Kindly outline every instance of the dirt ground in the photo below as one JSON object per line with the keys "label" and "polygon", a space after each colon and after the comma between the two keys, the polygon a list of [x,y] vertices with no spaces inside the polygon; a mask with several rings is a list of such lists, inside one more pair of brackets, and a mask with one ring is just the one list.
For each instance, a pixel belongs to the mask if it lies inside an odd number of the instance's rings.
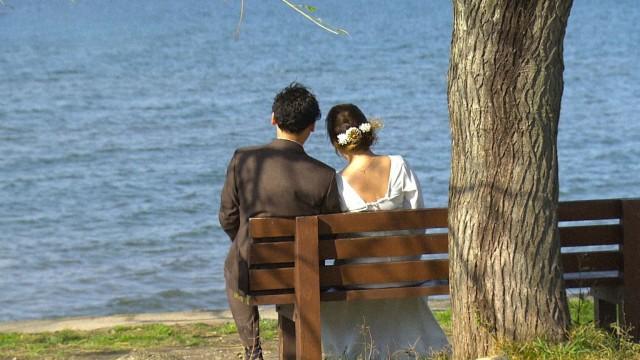
{"label": "dirt ground", "polygon": [[[215,345],[206,347],[155,348],[155,349],[136,350],[127,352],[83,353],[74,354],[69,357],[70,360],[213,360],[233,360],[242,359],[242,347],[236,334],[220,336],[217,340]],[[263,343],[264,360],[278,360],[278,340],[271,340]],[[4,358],[0,355],[0,360],[21,360],[18,358]],[[43,360],[49,359],[45,356]]]}

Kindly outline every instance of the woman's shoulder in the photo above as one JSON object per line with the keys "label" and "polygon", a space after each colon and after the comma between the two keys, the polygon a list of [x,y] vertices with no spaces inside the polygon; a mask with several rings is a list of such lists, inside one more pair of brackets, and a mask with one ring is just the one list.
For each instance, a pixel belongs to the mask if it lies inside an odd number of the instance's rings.
{"label": "woman's shoulder", "polygon": [[390,159],[389,180],[389,189],[392,193],[402,187],[402,179],[404,178],[405,168],[405,162],[404,158],[400,155],[386,155]]}
{"label": "woman's shoulder", "polygon": [[391,161],[391,171],[396,170],[396,172],[400,172],[401,170],[405,170],[409,168],[408,164],[402,155],[387,155]]}

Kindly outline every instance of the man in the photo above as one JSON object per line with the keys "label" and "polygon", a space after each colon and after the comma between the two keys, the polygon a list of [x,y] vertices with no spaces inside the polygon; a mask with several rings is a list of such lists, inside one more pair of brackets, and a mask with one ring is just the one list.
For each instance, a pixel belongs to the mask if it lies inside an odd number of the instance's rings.
{"label": "man", "polygon": [[233,241],[225,262],[225,275],[228,302],[245,349],[246,359],[262,359],[259,335],[259,314],[256,306],[247,305],[248,273],[250,262],[248,251],[252,240],[249,235],[249,217],[291,217],[339,212],[340,207],[334,169],[306,154],[303,145],[315,128],[315,123],[320,117],[320,110],[317,101],[312,93],[301,84],[293,83],[276,95],[272,108],[271,124],[276,128],[276,139],[268,145],[237,149],[228,166],[225,183],[221,195],[219,218],[222,227]]}

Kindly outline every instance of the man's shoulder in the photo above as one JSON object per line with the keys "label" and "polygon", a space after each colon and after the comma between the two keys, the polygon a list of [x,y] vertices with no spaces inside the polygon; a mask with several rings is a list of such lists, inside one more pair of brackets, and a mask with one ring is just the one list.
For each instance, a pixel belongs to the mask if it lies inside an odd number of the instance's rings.
{"label": "man's shoulder", "polygon": [[[239,157],[251,157],[256,156],[263,157],[277,156],[279,148],[273,146],[273,143],[243,147],[236,149],[234,156]],[[329,165],[309,155],[303,151],[295,151],[298,155],[295,161],[302,161],[314,167],[314,172],[320,172],[332,177],[335,173],[335,169]]]}
{"label": "man's shoulder", "polygon": [[240,147],[235,150],[232,157],[237,161],[240,161],[255,157],[260,157],[265,156],[269,147],[269,144],[264,144],[260,145],[256,145]]}
{"label": "man's shoulder", "polygon": [[308,155],[307,156],[308,160],[317,167],[319,171],[321,171],[325,172],[329,175],[334,176],[336,172],[334,168],[327,164],[315,158]]}
{"label": "man's shoulder", "polygon": [[267,149],[269,145],[270,144],[263,144],[261,145],[257,145],[241,147],[236,149],[235,152],[237,154],[249,154],[263,151]]}

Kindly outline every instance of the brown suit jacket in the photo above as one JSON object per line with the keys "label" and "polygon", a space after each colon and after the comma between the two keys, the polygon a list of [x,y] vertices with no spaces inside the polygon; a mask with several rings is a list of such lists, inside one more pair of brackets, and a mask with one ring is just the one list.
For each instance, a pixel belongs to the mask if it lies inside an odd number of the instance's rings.
{"label": "brown suit jacket", "polygon": [[340,212],[339,195],[337,189],[334,169],[306,154],[302,146],[292,141],[277,139],[267,145],[236,150],[228,166],[225,183],[221,195],[221,202],[219,214],[219,220],[222,227],[232,240],[231,246],[225,262],[225,277],[228,287],[242,296],[246,295],[248,288],[248,271],[251,261],[249,254],[249,247],[252,241],[249,235],[249,217],[291,217]]}

